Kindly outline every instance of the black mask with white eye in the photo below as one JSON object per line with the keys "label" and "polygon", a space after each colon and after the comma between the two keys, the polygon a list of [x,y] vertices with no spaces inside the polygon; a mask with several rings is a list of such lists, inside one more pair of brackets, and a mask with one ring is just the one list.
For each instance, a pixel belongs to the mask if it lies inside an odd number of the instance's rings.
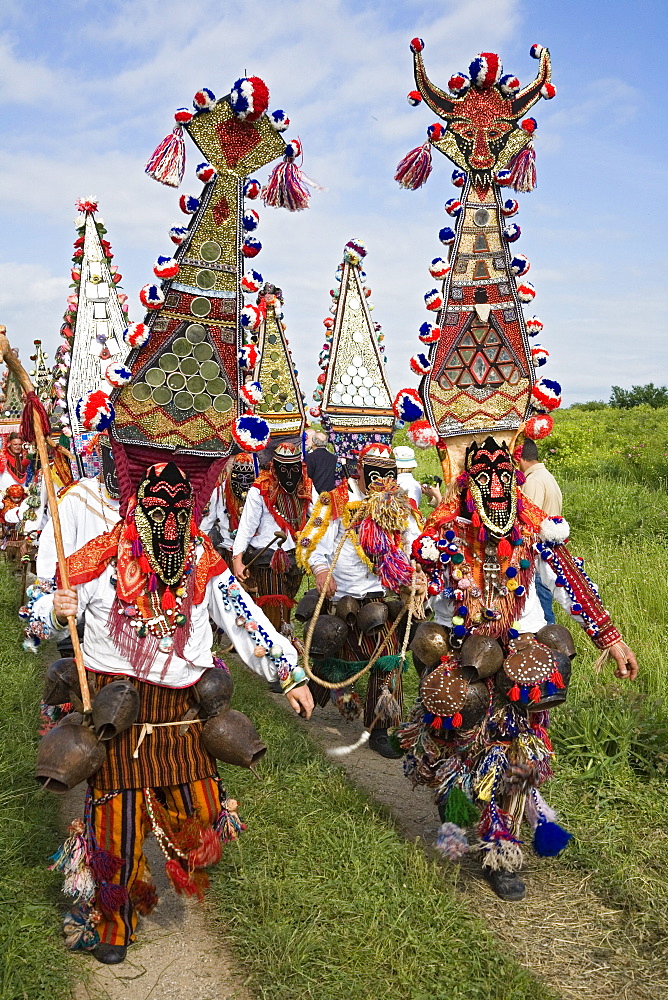
{"label": "black mask with white eye", "polygon": [[255,473],[253,464],[245,462],[235,462],[230,475],[230,484],[232,492],[236,499],[241,503],[245,502],[246,496],[255,479]]}
{"label": "black mask with white eye", "polygon": [[182,576],[190,537],[190,524],[194,504],[191,483],[174,462],[150,467],[147,477],[140,485],[137,496],[137,507],[135,511],[135,521],[145,553],[154,572],[164,583],[171,585],[179,581]]}
{"label": "black mask with white eye", "polygon": [[280,485],[286,493],[295,494],[302,476],[302,461],[284,462],[274,459],[273,466],[276,477]]}
{"label": "black mask with white eye", "polygon": [[514,524],[516,509],[516,495],[512,460],[505,442],[500,445],[490,436],[480,445],[474,442],[467,448],[465,466],[469,476],[469,487],[478,513],[496,535],[506,535]]}
{"label": "black mask with white eye", "polygon": [[390,465],[380,466],[362,461],[362,471],[364,486],[367,492],[373,482],[388,478],[397,480],[397,472],[396,465]]}
{"label": "black mask with white eye", "polygon": [[101,458],[103,482],[106,490],[110,498],[117,500],[120,498],[120,493],[117,476],[115,463],[111,446],[108,441],[101,442]]}

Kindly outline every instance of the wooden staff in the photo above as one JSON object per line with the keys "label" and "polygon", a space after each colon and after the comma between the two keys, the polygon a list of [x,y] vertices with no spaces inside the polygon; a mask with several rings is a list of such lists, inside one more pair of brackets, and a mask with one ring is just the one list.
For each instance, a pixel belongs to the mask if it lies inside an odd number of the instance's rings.
{"label": "wooden staff", "polygon": [[[33,424],[36,443],[47,493],[47,501],[53,524],[61,587],[65,589],[69,588],[69,580],[56,495],[50,468],[46,441],[38,412],[34,410],[33,415]],[[91,713],[91,702],[82,652],[77,631],[75,616],[67,616],[67,622],[74,653],[83,704],[84,714]],[[22,388],[26,394],[33,392],[34,388],[25,370],[12,350],[6,335],[6,328],[0,325],[0,356],[10,370],[18,379]]]}

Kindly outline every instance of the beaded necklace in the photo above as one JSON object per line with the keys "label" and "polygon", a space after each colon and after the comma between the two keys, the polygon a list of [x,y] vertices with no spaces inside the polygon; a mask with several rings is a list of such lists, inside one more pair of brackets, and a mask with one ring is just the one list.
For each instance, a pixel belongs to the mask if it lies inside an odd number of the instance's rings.
{"label": "beaded necklace", "polygon": [[[162,652],[172,652],[174,645],[173,636],[177,628],[185,626],[188,617],[182,612],[181,607],[187,592],[187,581],[194,569],[195,557],[195,547],[200,538],[195,538],[190,543],[184,565],[182,576],[175,586],[165,585],[161,596],[154,573],[150,573],[145,587],[134,603],[119,608],[119,613],[130,619],[129,623],[136,632],[137,638],[144,638],[150,634],[159,639],[159,647]],[[116,585],[116,578],[112,576],[112,585]]]}

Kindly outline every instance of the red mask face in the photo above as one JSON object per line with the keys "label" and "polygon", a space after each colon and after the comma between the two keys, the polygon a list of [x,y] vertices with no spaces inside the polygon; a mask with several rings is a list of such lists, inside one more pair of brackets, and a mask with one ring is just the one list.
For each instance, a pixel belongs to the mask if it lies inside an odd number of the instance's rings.
{"label": "red mask face", "polygon": [[157,465],[150,468],[147,477],[139,486],[135,521],[145,552],[153,570],[164,583],[172,585],[182,577],[190,535],[190,525],[194,503],[192,488],[186,476],[172,461],[163,465]]}
{"label": "red mask face", "polygon": [[500,446],[490,435],[481,446],[474,441],[466,451],[466,470],[469,474],[469,485],[477,510],[483,521],[487,521],[496,535],[506,535],[512,527],[515,519],[516,507],[516,498],[513,467],[511,458],[505,442]]}

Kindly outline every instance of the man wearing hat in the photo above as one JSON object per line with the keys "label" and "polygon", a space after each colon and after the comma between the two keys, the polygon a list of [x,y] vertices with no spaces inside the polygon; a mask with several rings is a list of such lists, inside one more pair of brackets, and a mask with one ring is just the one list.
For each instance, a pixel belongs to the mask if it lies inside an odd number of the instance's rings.
{"label": "man wearing hat", "polygon": [[[413,574],[409,558],[412,543],[420,531],[421,518],[413,503],[397,482],[397,465],[391,450],[387,444],[367,443],[359,454],[357,477],[350,477],[334,490],[320,496],[298,544],[298,560],[303,570],[313,573],[320,594],[324,590],[341,617],[345,616],[349,628],[341,647],[315,666],[315,673],[333,683],[343,674],[350,677],[369,661],[381,643],[385,643],[382,656],[370,673],[364,711],[364,724],[370,732],[369,748],[388,759],[400,756],[389,743],[388,726],[399,724],[402,713],[402,677],[397,655],[401,626],[392,633],[386,595],[400,593],[411,584]],[[356,696],[342,683],[335,696],[338,708],[348,717],[354,714]],[[329,690],[311,681],[315,700],[323,707],[329,699]]]}
{"label": "man wearing hat", "polygon": [[422,487],[414,477],[412,470],[418,467],[415,458],[414,450],[407,446],[398,446],[392,449],[396,460],[397,472],[397,480],[400,487],[405,490],[410,498],[419,506],[422,496]]}
{"label": "man wearing hat", "polygon": [[255,588],[257,592],[256,600],[274,626],[281,631],[289,628],[291,611],[303,574],[296,564],[294,553],[297,535],[304,529],[312,500],[312,485],[303,462],[300,445],[285,441],[277,446],[268,467],[262,470],[247,494],[232,549],[234,573],[239,580]]}

